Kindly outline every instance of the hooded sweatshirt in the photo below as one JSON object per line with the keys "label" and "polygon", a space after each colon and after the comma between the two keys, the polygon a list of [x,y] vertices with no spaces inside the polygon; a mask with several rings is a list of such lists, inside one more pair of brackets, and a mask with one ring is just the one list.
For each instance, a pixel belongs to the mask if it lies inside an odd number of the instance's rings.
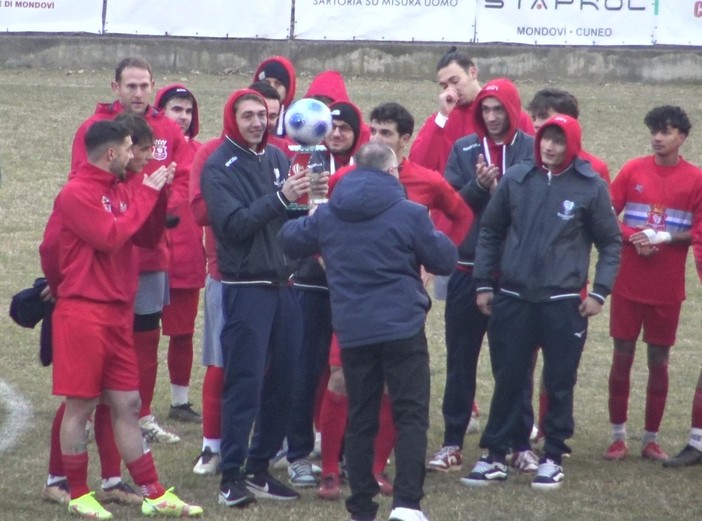
{"label": "hooded sweatshirt", "polygon": [[567,146],[566,167],[558,173],[545,171],[539,152],[534,162],[516,165],[508,170],[483,215],[474,269],[477,291],[492,291],[492,280],[499,271],[499,291],[508,296],[532,302],[548,302],[565,298],[580,298],[580,292],[587,280],[591,248],[594,243],[599,253],[595,273],[593,291],[589,294],[603,303],[612,289],[620,261],[621,234],[608,192],[607,186],[592,169],[589,163],[577,157],[581,147],[581,133],[578,121],[566,115],[556,115],[549,119],[537,133],[535,149],[540,152],[540,141],[545,130],[553,124],[564,131]]}
{"label": "hooded sweatshirt", "polygon": [[345,83],[344,79],[341,73],[335,70],[328,70],[320,73],[313,79],[305,95],[305,98],[313,98],[319,96],[329,98],[332,103],[341,101],[350,102],[350,100]]}
{"label": "hooded sweatshirt", "polygon": [[[188,200],[180,197],[178,206],[171,208],[171,215],[178,218],[178,224],[174,227],[166,230],[167,242],[169,250],[168,282],[171,288],[200,288],[204,286],[205,276],[205,255],[203,245],[203,230],[196,222]],[[157,93],[155,99],[155,106],[163,110],[168,101],[178,94],[191,94],[193,102],[192,121],[185,134],[187,144],[190,149],[189,160],[187,167],[188,178],[179,179],[179,189],[189,191],[192,161],[201,144],[195,138],[199,131],[199,112],[196,98],[186,86],[181,84],[173,84],[162,88]]]}
{"label": "hooded sweatshirt", "polygon": [[286,94],[285,98],[281,100],[278,128],[276,134],[282,136],[284,135],[284,124],[283,124],[285,109],[291,105],[294,99],[296,91],[296,71],[294,66],[290,60],[282,56],[275,56],[262,61],[254,72],[253,81],[264,81],[268,78],[275,78],[285,85],[286,89]]}
{"label": "hooded sweatshirt", "polygon": [[325,262],[329,283],[333,328],[343,349],[412,337],[422,330],[431,303],[420,278],[420,265],[432,273],[449,275],[456,260],[455,247],[447,237],[434,229],[425,207],[407,200],[402,185],[392,175],[373,169],[359,168],[344,177],[337,185],[328,204],[321,205],[312,216],[289,221],[280,232],[279,238],[286,253],[295,259],[320,253]]}
{"label": "hooded sweatshirt", "polygon": [[262,141],[252,150],[244,140],[236,122],[234,107],[237,100],[246,94],[255,95],[265,107],[264,99],[257,92],[247,89],[234,91],[225,104],[224,111],[224,141],[208,158],[203,168],[201,183],[201,188],[209,219],[217,240],[217,260],[223,283],[240,284],[287,285],[292,268],[276,241],[276,235],[286,219],[286,209],[288,202],[282,194],[281,190],[289,169],[288,160],[279,149],[267,145],[267,131],[264,124]]}

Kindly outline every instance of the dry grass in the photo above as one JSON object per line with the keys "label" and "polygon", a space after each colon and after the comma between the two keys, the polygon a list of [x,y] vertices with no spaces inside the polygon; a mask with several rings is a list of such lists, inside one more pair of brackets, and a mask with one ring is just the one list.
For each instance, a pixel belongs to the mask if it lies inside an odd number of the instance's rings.
{"label": "dry grass", "polygon": [[[427,476],[425,509],[433,521],[480,519],[508,520],[555,519],[698,519],[702,510],[698,499],[700,468],[669,471],[635,456],[622,463],[608,464],[599,457],[608,440],[606,386],[611,350],[606,315],[592,320],[589,341],[582,361],[576,397],[577,434],[573,440],[574,454],[566,463],[567,484],[556,494],[536,494],[529,489],[527,477],[516,476],[503,486],[482,490],[467,489],[457,482],[458,474]],[[70,74],[62,71],[0,70],[0,164],[4,172],[0,194],[0,301],[7,303],[14,292],[30,284],[39,271],[37,248],[55,194],[66,178],[72,134],[81,121],[92,112],[95,101],[111,99],[109,70]],[[58,400],[50,394],[50,370],[39,367],[37,355],[38,332],[19,329],[3,313],[0,317],[1,359],[0,379],[30,400],[34,412],[28,429],[14,448],[4,453],[0,467],[0,519],[67,519],[65,509],[39,501],[39,492],[46,474],[50,423]],[[696,86],[601,85],[563,84],[580,98],[586,147],[607,160],[614,174],[627,158],[648,153],[647,134],[641,118],[653,105],[671,103],[686,107],[694,123],[702,122],[702,104]],[[164,482],[177,486],[185,497],[205,505],[207,518],[275,521],[302,518],[313,520],[348,519],[342,504],[317,502],[312,491],[303,492],[303,500],[292,504],[265,503],[241,512],[216,506],[217,479],[202,479],[190,473],[192,458],[199,452],[200,432],[195,426],[177,426],[185,441],[174,447],[155,446],[154,451]],[[671,389],[660,436],[663,447],[674,453],[683,446],[689,426],[690,404],[700,365],[698,343],[702,293],[693,270],[689,269],[689,300],[684,306],[677,344],[671,356]],[[437,87],[431,82],[349,80],[349,93],[366,114],[378,102],[394,100],[407,105],[420,123],[433,110]],[[246,85],[249,76],[157,75],[157,85],[184,80],[199,97],[204,139],[217,135],[221,127],[221,106],[231,90]],[[442,439],[441,403],[445,366],[441,302],[436,304],[430,315],[428,330],[432,354],[433,398],[430,448],[438,447]],[[642,422],[646,374],[644,357],[638,356],[634,368],[630,423],[634,454]],[[478,400],[487,414],[492,385],[488,359],[484,355],[480,368]],[[155,411],[165,417],[168,395],[164,348]],[[702,164],[702,149],[695,129],[684,153],[693,162]],[[466,439],[465,459],[470,466],[478,454],[477,437]],[[203,372],[197,363],[193,375],[193,397],[197,403]],[[136,519],[142,517],[133,509],[114,507],[117,519]],[[524,101],[544,85],[533,83],[519,84]],[[92,454],[91,484],[98,485],[97,458]],[[10,404],[0,399],[0,416],[5,422]],[[390,500],[382,499],[380,519],[389,512]],[[303,77],[300,82],[305,88],[311,78]]]}

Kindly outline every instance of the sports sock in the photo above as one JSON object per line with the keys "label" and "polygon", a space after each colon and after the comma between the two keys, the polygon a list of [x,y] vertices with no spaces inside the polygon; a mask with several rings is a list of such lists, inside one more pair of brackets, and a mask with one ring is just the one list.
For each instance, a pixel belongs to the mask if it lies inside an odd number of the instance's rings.
{"label": "sports sock", "polygon": [[620,424],[612,424],[612,441],[618,441],[616,440],[626,441],[627,437],[626,426],[625,422]]}
{"label": "sports sock", "polygon": [[115,477],[103,478],[101,482],[101,486],[103,490],[108,489],[117,485],[122,482],[121,476],[119,477]]}
{"label": "sports sock", "polygon": [[134,482],[141,490],[143,495],[151,499],[155,499],[161,496],[166,492],[159,480],[151,452],[147,452],[135,460],[126,464],[128,470]]}
{"label": "sports sock", "polygon": [[688,440],[688,444],[697,449],[698,450],[702,451],[702,429],[698,428],[691,428]]}
{"label": "sports sock", "polygon": [[90,490],[87,484],[88,464],[88,452],[74,454],[62,454],[63,467],[69,484],[71,499],[76,499],[88,493]]}
{"label": "sports sock", "polygon": [[112,478],[121,476],[121,460],[118,448],[115,439],[111,419],[111,409],[106,405],[100,404],[96,407],[95,414],[95,424],[94,422],[95,439],[101,464],[101,477],[104,479]]}
{"label": "sports sock", "polygon": [[[189,387],[193,361],[193,335],[190,333],[185,335],[171,336],[169,342],[167,360],[170,379],[171,384],[185,387]],[[172,401],[173,405],[178,405],[188,402],[186,394],[185,401],[177,402],[172,394]]]}
{"label": "sports sock", "polygon": [[658,432],[662,419],[665,407],[668,391],[668,362],[650,366],[646,394],[645,420],[644,429],[650,432]]}
{"label": "sports sock", "polygon": [[695,391],[693,399],[691,419],[691,427],[702,430],[702,387],[697,387]]}
{"label": "sports sock", "polygon": [[627,413],[630,388],[630,373],[634,358],[633,353],[623,352],[615,350],[613,354],[612,364],[609,377],[609,411],[610,423],[615,424],[622,424],[627,422]]}
{"label": "sports sock", "polygon": [[151,415],[151,404],[153,399],[156,381],[158,366],[158,347],[160,335],[160,329],[155,329],[151,330],[134,332],[134,344],[137,357],[139,380],[139,394],[142,402],[139,414],[139,419]]}
{"label": "sports sock", "polygon": [[221,437],[221,398],[224,380],[224,372],[223,368],[214,366],[207,366],[202,389],[202,415],[203,419],[202,428],[203,438],[218,439]]}
{"label": "sports sock", "polygon": [[189,403],[189,386],[185,386],[173,384],[171,384],[171,406],[175,407]]}
{"label": "sports sock", "polygon": [[322,436],[322,475],[334,474],[339,475],[339,457],[342,448],[348,413],[348,396],[335,393],[328,389],[325,391],[320,414],[320,429]]}
{"label": "sports sock", "polygon": [[382,395],[379,419],[379,430],[374,441],[374,450],[373,473],[382,473],[385,469],[389,457],[394,447],[396,434],[396,430],[392,415],[391,400],[387,394]]}
{"label": "sports sock", "polygon": [[64,414],[65,408],[65,402],[62,401],[56,412],[52,423],[50,444],[49,463],[48,473],[52,476],[65,476],[65,472],[63,466],[62,456],[60,444],[60,429]]}
{"label": "sports sock", "polygon": [[642,438],[642,447],[644,447],[650,443],[654,443],[657,442],[657,432],[653,432],[645,430],[644,431]]}
{"label": "sports sock", "polygon": [[203,451],[208,448],[214,453],[218,454],[221,450],[221,438],[211,438],[203,437],[202,449]]}

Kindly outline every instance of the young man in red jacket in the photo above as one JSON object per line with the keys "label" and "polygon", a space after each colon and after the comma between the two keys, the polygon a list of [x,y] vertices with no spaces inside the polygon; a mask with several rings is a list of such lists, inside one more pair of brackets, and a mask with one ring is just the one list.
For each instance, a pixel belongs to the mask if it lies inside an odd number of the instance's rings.
{"label": "young man in red jacket", "polygon": [[71,491],[70,512],[81,516],[100,519],[111,519],[112,515],[94,498],[87,485],[86,422],[100,400],[109,405],[118,449],[132,477],[143,493],[142,513],[149,515],[176,512],[183,517],[200,516],[203,509],[185,503],[160,484],[151,453],[144,452],[141,432],[136,416],[139,403],[137,361],[133,347],[131,312],[137,282],[134,244],[149,246],[159,240],[163,229],[165,202],[163,189],[173,176],[172,168],[160,168],[130,188],[125,186],[127,164],[132,157],[132,143],[128,129],[119,122],[101,121],[90,126],[83,135],[87,161],[81,164],[57,198],[55,209],[61,224],[59,239],[59,260],[61,279],[57,291],[57,304],[53,315],[54,367],[53,393],[65,397],[66,408],[61,427],[61,448],[63,464]]}
{"label": "young man in red jacket", "polygon": [[[170,337],[168,349],[168,365],[171,387],[171,404],[169,418],[187,422],[201,423],[203,417],[191,407],[189,396],[189,388],[193,359],[193,337],[199,302],[200,291],[205,281],[205,257],[203,245],[203,230],[195,221],[188,199],[180,199],[178,206],[172,209],[172,217],[178,220],[177,225],[167,230],[167,241],[169,249],[168,281],[170,302],[163,309],[163,333]],[[195,139],[199,130],[199,114],[197,101],[191,91],[181,84],[173,84],[160,89],[156,95],[155,104],[170,119],[176,122],[183,132],[190,152],[189,157],[191,161],[201,144]],[[190,164],[188,164],[188,176],[190,176]]]}
{"label": "young man in red jacket", "polygon": [[[172,162],[177,163],[173,185],[168,190],[168,210],[170,214],[188,198],[188,166],[191,152],[178,125],[150,104],[154,87],[153,73],[150,64],[141,57],[129,57],[120,61],[115,70],[115,79],[110,83],[117,100],[105,103],[98,103],[94,114],[79,127],[73,141],[70,179],[75,171],[87,158],[82,136],[93,122],[113,119],[122,112],[131,112],[143,116],[154,132],[153,160],[146,167],[147,173]],[[140,394],[142,403],[139,416],[144,436],[151,442],[176,443],[180,441],[179,436],[162,428],[151,412],[151,404],[153,397],[158,366],[158,347],[160,336],[160,320],[163,307],[168,301],[167,282],[168,257],[169,253],[164,233],[154,248],[138,248],[139,275],[139,287],[134,307],[134,343],[139,362]],[[170,218],[168,226],[173,226],[176,222]]]}

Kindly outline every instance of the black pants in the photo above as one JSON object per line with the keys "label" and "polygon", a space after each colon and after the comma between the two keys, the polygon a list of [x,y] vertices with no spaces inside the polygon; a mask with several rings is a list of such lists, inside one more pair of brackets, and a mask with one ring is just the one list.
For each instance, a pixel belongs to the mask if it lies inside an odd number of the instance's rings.
{"label": "black pants", "polygon": [[[478,309],[476,302],[475,285],[470,271],[454,270],[448,283],[445,311],[445,336],[447,353],[446,366],[446,380],[442,408],[445,428],[443,446],[462,446],[472,411],[472,405],[475,398],[477,367],[483,339],[488,325],[488,318]],[[534,421],[532,403],[532,384],[531,379],[525,382],[523,393],[520,399],[523,406],[521,427],[515,433],[511,446],[516,450],[523,450],[530,447],[529,439]]]}
{"label": "black pants", "polygon": [[572,452],[564,441],[572,436],[574,430],[573,409],[573,392],[576,381],[578,366],[587,334],[587,319],[580,316],[578,310],[580,299],[568,299],[543,303],[531,303],[497,293],[494,299],[488,329],[491,362],[495,386],[487,425],[480,441],[480,446],[498,454],[505,454],[509,449],[515,430],[519,428],[523,413],[522,396],[524,385],[531,373],[532,359],[535,348],[541,345],[543,358],[543,379],[549,398],[549,407],[544,421],[545,439],[544,453],[557,456]]}
{"label": "black pants", "polygon": [[371,471],[374,453],[374,440],[378,430],[378,419],[384,383],[387,383],[392,405],[393,418],[397,431],[395,450],[396,475],[394,482],[393,507],[419,509],[420,501],[424,495],[423,486],[425,475],[425,457],[427,445],[428,416],[430,393],[429,356],[424,330],[410,338],[358,347],[342,348],[341,352],[349,402],[349,414],[345,440],[345,449],[351,494],[345,503],[354,520],[364,521],[374,519],[379,506],[373,499],[380,489]]}

